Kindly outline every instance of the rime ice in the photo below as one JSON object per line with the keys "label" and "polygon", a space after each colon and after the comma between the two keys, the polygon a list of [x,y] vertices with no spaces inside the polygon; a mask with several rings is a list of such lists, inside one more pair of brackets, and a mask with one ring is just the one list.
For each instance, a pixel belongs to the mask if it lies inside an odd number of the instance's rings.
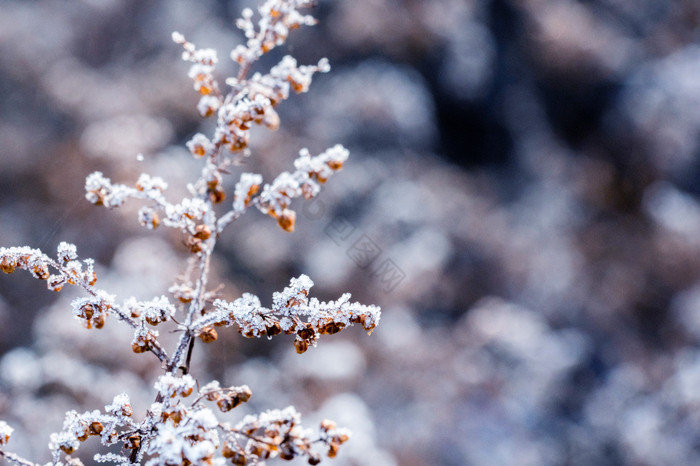
{"label": "rime ice", "polygon": [[[349,152],[339,144],[313,157],[307,149],[300,150],[292,171],[284,171],[266,184],[259,173],[238,173],[232,198],[227,199],[225,177],[234,173],[241,154],[248,155],[251,130],[256,125],[275,131],[281,123],[275,107],[288,98],[291,92],[308,92],[314,75],[331,70],[326,58],[314,65],[301,65],[289,54],[266,73],[258,72],[249,77],[251,67],[262,55],[285,42],[289,32],[303,25],[314,25],[316,19],[297,10],[312,4],[311,0],[265,0],[258,9],[259,19],[254,22],[254,11],[246,9],[236,24],[245,33],[246,44],[235,47],[230,56],[240,66],[236,76],[227,78],[225,92],[214,77],[218,60],[216,50],[197,47],[176,31],[171,38],[183,48],[182,58],[189,63],[188,75],[199,98],[196,111],[215,120],[213,135],[194,134],[186,144],[190,154],[202,164],[198,179],[188,185],[186,198],[172,200],[168,192],[168,183],[158,175],[143,173],[131,184],[114,183],[100,171],[93,172],[85,179],[85,197],[89,202],[112,209],[132,200],[139,200],[138,223],[152,230],[162,225],[176,230],[189,257],[188,268],[168,290],[175,300],[164,295],[145,300],[131,297],[119,305],[114,296],[96,286],[95,261],[78,258],[76,245],[60,242],[55,260],[36,249],[25,247],[0,248],[0,270],[8,274],[23,268],[57,292],[67,285],[79,287],[84,295],[71,300],[72,313],[87,329],[103,329],[108,317],[129,326],[133,332],[131,348],[134,353],[151,353],[159,359],[163,373],[154,384],[155,400],[142,416],[135,414],[128,393],[117,394],[102,412],[67,411],[62,429],[50,436],[51,465],[79,464],[79,460],[68,457],[91,437],[98,437],[103,446],[120,445],[120,453],[96,454],[94,462],[152,466],[240,464],[262,464],[265,459],[278,457],[287,460],[303,456],[311,465],[321,461],[320,445],[329,457],[336,456],[339,446],[349,439],[349,433],[328,420],[322,422],[317,433],[301,425],[301,415],[291,406],[241,418],[234,425],[218,421],[217,412],[228,413],[249,400],[253,394],[247,385],[223,386],[216,380],[202,385],[189,373],[196,337],[207,344],[217,339],[217,327],[236,327],[244,337],[271,337],[283,333],[295,335],[294,346],[299,354],[316,345],[320,335],[331,335],[357,323],[370,333],[379,321],[380,308],[351,301],[348,292],[335,301],[323,302],[308,296],[314,281],[302,274],[281,291],[273,294],[270,308],[263,307],[259,298],[246,292],[232,301],[221,300],[218,287],[208,284],[211,256],[221,232],[252,206],[275,219],[281,228],[292,233],[297,217],[290,204],[297,198],[310,199],[318,195],[322,184],[343,167]],[[177,343],[171,354],[164,350],[155,327],[177,334]],[[13,429],[0,420],[0,447],[8,442]],[[12,463],[27,466],[32,463],[0,450],[0,455]]]}

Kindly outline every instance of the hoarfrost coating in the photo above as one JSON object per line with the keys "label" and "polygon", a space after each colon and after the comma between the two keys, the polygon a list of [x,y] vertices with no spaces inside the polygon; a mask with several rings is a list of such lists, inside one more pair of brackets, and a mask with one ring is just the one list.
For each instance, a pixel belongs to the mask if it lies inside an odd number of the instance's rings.
{"label": "hoarfrost coating", "polygon": [[[335,458],[341,445],[350,438],[350,433],[328,420],[321,421],[317,433],[301,424],[301,416],[292,405],[282,410],[271,409],[257,415],[248,414],[235,424],[219,422],[215,410],[226,413],[249,401],[253,393],[248,385],[224,385],[215,380],[201,384],[190,372],[199,360],[192,358],[196,339],[208,344],[218,339],[217,328],[235,326],[245,338],[293,334],[296,353],[303,353],[316,344],[321,335],[331,335],[357,323],[370,333],[380,321],[380,307],[351,302],[347,292],[336,301],[323,302],[308,295],[314,281],[304,274],[292,279],[286,288],[273,294],[271,308],[262,307],[259,297],[245,292],[231,302],[221,298],[220,287],[209,285],[212,254],[222,232],[252,206],[275,219],[282,231],[293,232],[297,213],[290,206],[297,197],[308,200],[320,194],[320,186],[343,167],[350,152],[338,144],[313,157],[307,149],[301,149],[292,171],[284,171],[267,184],[259,173],[240,173],[232,198],[228,203],[224,177],[235,171],[241,153],[248,155],[252,127],[256,125],[276,131],[281,121],[274,107],[289,97],[290,92],[307,93],[314,74],[331,70],[326,58],[314,65],[301,65],[287,54],[265,74],[258,72],[249,77],[251,66],[259,57],[285,42],[289,32],[303,25],[315,25],[315,19],[296,10],[314,4],[305,0],[267,0],[259,8],[260,19],[255,25],[252,10],[246,9],[237,25],[246,35],[247,43],[235,48],[231,55],[241,68],[236,76],[228,78],[225,92],[213,76],[218,60],[215,50],[197,47],[178,32],[171,36],[183,49],[182,59],[190,63],[188,74],[200,98],[196,108],[202,117],[216,119],[212,137],[197,132],[186,144],[189,154],[202,165],[198,180],[186,185],[188,195],[173,202],[168,182],[161,176],[141,172],[134,184],[115,183],[98,170],[85,177],[85,198],[93,204],[115,210],[134,198],[144,204],[138,209],[138,223],[152,231],[161,225],[177,230],[190,260],[169,290],[174,299],[159,294],[150,299],[126,298],[120,306],[115,296],[96,285],[98,279],[92,259],[79,260],[76,245],[60,242],[56,261],[37,249],[26,247],[0,248],[0,270],[9,274],[20,268],[47,282],[47,288],[58,292],[66,285],[74,285],[84,293],[70,302],[73,314],[85,328],[100,331],[112,320],[126,324],[132,330],[131,348],[134,354],[151,353],[157,357],[162,372],[153,385],[155,399],[143,415],[137,414],[126,391],[116,395],[103,411],[66,412],[62,430],[50,436],[51,465],[80,464],[72,456],[89,437],[98,437],[103,447],[120,446],[120,453],[97,454],[93,460],[124,465],[171,466],[179,464],[223,464],[230,458],[234,464],[262,464],[263,460],[278,457],[287,460],[302,456],[311,464],[319,464],[322,453]],[[35,465],[0,448],[0,457],[23,466]],[[0,446],[8,443],[12,429],[0,420]],[[167,334],[174,334],[174,349],[166,351],[160,337]],[[136,263],[128,263],[123,270],[129,274]],[[150,261],[150,256],[138,256],[133,261]]]}

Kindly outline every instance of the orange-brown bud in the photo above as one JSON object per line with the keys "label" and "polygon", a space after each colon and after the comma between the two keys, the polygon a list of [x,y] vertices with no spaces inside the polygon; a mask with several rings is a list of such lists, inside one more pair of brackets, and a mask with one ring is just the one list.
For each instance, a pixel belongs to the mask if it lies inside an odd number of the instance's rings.
{"label": "orange-brown bud", "polygon": [[269,337],[277,335],[281,333],[281,327],[279,323],[280,322],[275,322],[271,325],[266,327],[266,332]]}
{"label": "orange-brown bud", "polygon": [[194,237],[195,237],[201,240],[206,240],[210,238],[211,234],[211,229],[206,225],[202,224],[195,226],[195,232]]}
{"label": "orange-brown bud", "polygon": [[13,273],[15,269],[15,265],[6,258],[8,257],[4,257],[0,263],[0,270],[7,274]]}
{"label": "orange-brown bud", "polygon": [[124,448],[129,449],[135,449],[139,448],[140,444],[140,437],[138,434],[134,434],[130,436],[124,441]]}
{"label": "orange-brown bud", "polygon": [[82,309],[82,317],[83,317],[88,320],[92,319],[95,310],[92,304],[88,303]]}
{"label": "orange-brown bud", "polygon": [[298,354],[302,354],[308,350],[309,344],[306,340],[302,340],[296,339],[294,343],[295,348]]}
{"label": "orange-brown bud", "polygon": [[227,443],[222,450],[222,455],[230,460],[233,465],[240,466],[245,466],[248,464],[245,456],[242,451],[233,450]]}
{"label": "orange-brown bud", "polygon": [[89,435],[100,435],[103,430],[103,426],[101,422],[97,421],[95,421],[90,424],[88,431]]}
{"label": "orange-brown bud", "polygon": [[133,343],[132,344],[132,351],[138,354],[139,353],[143,353],[149,350],[148,349],[146,346],[142,346],[140,345],[136,342],[135,342]]}
{"label": "orange-brown bud", "polygon": [[200,239],[193,237],[189,237],[186,242],[186,244],[191,253],[197,253],[202,251],[202,242]]}
{"label": "orange-brown bud", "polygon": [[95,327],[95,328],[99,329],[103,328],[105,323],[105,319],[103,314],[99,314],[93,319],[93,323]]}
{"label": "orange-brown bud", "polygon": [[335,161],[331,160],[331,161],[326,162],[326,165],[333,170],[338,171],[336,170],[340,170],[343,166],[343,162],[339,161]]}
{"label": "orange-brown bud", "polygon": [[51,290],[56,292],[60,291],[63,287],[66,281],[63,276],[59,275],[52,275],[47,281],[47,288]]}
{"label": "orange-brown bud", "polygon": [[226,193],[222,190],[218,188],[211,190],[209,190],[209,197],[212,203],[216,203],[214,204],[220,203],[225,200],[226,196]]}
{"label": "orange-brown bud", "polygon": [[145,318],[145,319],[148,324],[155,326],[162,322],[161,321],[159,318],[150,315]]}
{"label": "orange-brown bud", "polygon": [[328,457],[332,458],[336,457],[339,449],[339,444],[334,442],[329,443]]}
{"label": "orange-brown bud", "polygon": [[298,331],[297,334],[300,338],[304,340],[308,340],[314,337],[315,332],[311,324],[306,324],[308,325],[304,328]]}
{"label": "orange-brown bud", "polygon": [[181,422],[183,417],[183,413],[179,410],[177,410],[170,413],[169,417],[175,425],[177,425]]}
{"label": "orange-brown bud", "polygon": [[41,264],[36,266],[33,268],[33,273],[35,277],[41,279],[41,280],[45,280],[49,278],[50,274],[48,266],[45,264]]}
{"label": "orange-brown bud", "polygon": [[277,219],[279,226],[283,229],[288,232],[293,232],[295,225],[296,215],[295,211],[289,209],[285,209],[281,215]]}
{"label": "orange-brown bud", "polygon": [[332,430],[336,429],[337,426],[335,422],[329,419],[323,419],[320,424],[320,426],[321,430],[326,431]]}
{"label": "orange-brown bud", "polygon": [[75,450],[75,448],[71,446],[63,445],[61,445],[60,448],[64,453],[68,454],[72,454]]}
{"label": "orange-brown bud", "polygon": [[205,327],[200,331],[199,338],[205,343],[210,343],[214,341],[218,338],[218,335],[216,331],[213,327]]}

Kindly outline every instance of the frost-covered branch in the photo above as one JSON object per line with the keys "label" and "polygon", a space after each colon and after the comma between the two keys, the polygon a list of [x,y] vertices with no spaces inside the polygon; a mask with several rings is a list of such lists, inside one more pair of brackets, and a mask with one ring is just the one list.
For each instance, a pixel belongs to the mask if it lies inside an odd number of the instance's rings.
{"label": "frost-covered branch", "polygon": [[[217,287],[209,287],[210,262],[221,232],[252,207],[274,218],[284,231],[293,232],[297,216],[290,206],[295,198],[311,199],[320,192],[320,186],[343,167],[350,153],[339,144],[315,156],[302,148],[291,172],[284,171],[267,184],[259,173],[238,173],[231,204],[225,205],[224,177],[230,175],[242,151],[247,155],[252,126],[259,125],[275,130],[281,123],[275,107],[288,98],[291,92],[308,92],[314,73],[330,71],[326,58],[311,66],[300,65],[288,55],[266,73],[251,71],[260,56],[283,44],[291,30],[317,22],[312,16],[300,13],[297,9],[313,5],[311,0],[265,0],[258,9],[259,19],[253,22],[254,12],[247,8],[236,23],[247,39],[231,52],[231,58],[241,66],[237,75],[226,80],[227,89],[219,84],[214,75],[218,59],[216,50],[198,48],[178,32],[171,38],[183,47],[183,59],[190,63],[189,75],[200,98],[197,109],[202,116],[217,118],[213,135],[195,134],[186,144],[192,156],[203,164],[197,180],[187,185],[189,196],[174,202],[166,198],[168,183],[160,177],[142,173],[132,185],[114,183],[101,172],[94,172],[85,179],[86,199],[94,204],[116,209],[132,198],[142,202],[137,221],[150,230],[163,226],[179,230],[189,253],[187,272],[168,289],[173,299],[163,294],[143,301],[129,296],[120,305],[115,296],[95,287],[97,279],[92,259],[79,260],[74,244],[59,243],[56,260],[31,247],[0,248],[0,269],[7,274],[23,268],[58,292],[67,284],[79,286],[86,294],[70,302],[74,316],[88,329],[103,329],[110,314],[134,329],[131,347],[135,353],[153,352],[160,360],[164,372],[154,384],[154,401],[142,417],[135,414],[126,392],[116,395],[103,411],[66,412],[62,430],[50,436],[52,466],[82,464],[70,456],[91,438],[98,439],[104,447],[121,446],[121,451],[95,455],[94,462],[154,466],[233,464],[263,464],[264,459],[305,457],[309,464],[318,464],[322,453],[311,447],[322,444],[328,457],[335,457],[341,444],[349,440],[349,432],[324,419],[316,435],[301,425],[301,416],[292,406],[243,417],[236,423],[221,422],[215,412],[228,413],[253,396],[248,385],[222,387],[216,380],[200,386],[189,370],[197,336],[205,343],[217,340],[216,327],[236,325],[245,338],[293,333],[298,354],[317,344],[320,335],[331,335],[357,323],[370,333],[380,321],[380,308],[351,301],[348,292],[335,301],[323,302],[308,296],[313,283],[305,274],[293,279],[284,290],[273,294],[271,307],[263,308],[258,297],[247,293],[230,302],[218,298]],[[158,338],[164,326],[180,334],[170,358]],[[13,464],[27,466],[35,464],[0,449],[0,456]],[[0,448],[8,442],[13,429],[0,420]],[[196,392],[193,402],[185,401]]]}
{"label": "frost-covered branch", "polygon": [[297,335],[294,342],[297,352],[304,353],[310,346],[315,346],[320,336],[334,334],[356,323],[361,324],[366,331],[371,332],[380,321],[380,309],[376,306],[367,306],[356,302],[350,303],[350,293],[343,294],[337,301],[322,302],[315,298],[308,298],[309,290],[314,284],[308,276],[302,275],[291,280],[290,285],[281,292],[274,293],[272,306],[268,309],[262,306],[258,297],[247,293],[232,302],[217,299],[213,304],[214,309],[193,323],[193,327],[203,340],[212,341],[216,339],[216,326],[228,326],[237,325],[239,333],[248,338],[265,336],[270,337],[281,333]]}
{"label": "frost-covered branch", "polygon": [[[61,241],[57,249],[57,260],[52,259],[40,250],[27,247],[20,247],[0,248],[0,270],[8,274],[12,273],[17,269],[23,269],[28,271],[36,278],[45,280],[49,289],[58,292],[67,284],[78,286],[86,292],[88,296],[74,299],[71,303],[74,317],[80,320],[86,329],[100,329],[104,327],[108,315],[112,314],[136,330],[140,327],[139,323],[116,303],[113,296],[102,290],[95,288],[97,276],[94,270],[94,260],[90,259],[78,260],[77,249],[75,245]],[[146,349],[154,353],[164,365],[170,363],[166,352],[157,341]],[[50,269],[54,269],[57,273],[51,275]]]}

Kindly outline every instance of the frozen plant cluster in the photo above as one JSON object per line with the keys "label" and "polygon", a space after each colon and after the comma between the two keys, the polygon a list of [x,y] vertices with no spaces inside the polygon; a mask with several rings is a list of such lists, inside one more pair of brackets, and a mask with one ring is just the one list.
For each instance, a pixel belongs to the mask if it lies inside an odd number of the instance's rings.
{"label": "frozen plant cluster", "polygon": [[[236,24],[243,31],[248,42],[235,48],[230,57],[239,65],[239,74],[226,80],[227,91],[223,91],[214,76],[218,56],[214,50],[197,48],[179,33],[173,33],[173,40],[184,48],[183,59],[191,63],[189,74],[200,97],[197,107],[202,116],[217,119],[212,137],[197,133],[186,145],[194,158],[203,161],[199,180],[186,186],[190,196],[173,203],[167,198],[168,185],[161,177],[142,173],[133,186],[114,183],[101,172],[90,173],[85,182],[86,199],[113,210],[132,198],[145,201],[137,215],[141,224],[151,230],[161,225],[178,230],[190,254],[186,272],[168,290],[173,298],[163,295],[144,301],[129,297],[120,304],[115,296],[96,286],[97,280],[93,259],[79,259],[76,245],[61,242],[55,258],[27,246],[0,248],[0,270],[9,274],[20,268],[45,281],[50,290],[59,291],[67,284],[80,288],[84,295],[71,301],[73,314],[86,329],[102,329],[112,318],[123,322],[134,330],[131,346],[134,353],[153,353],[161,363],[162,373],[155,382],[154,401],[142,416],[135,413],[127,393],[118,394],[102,411],[67,411],[62,430],[50,436],[51,466],[83,464],[73,455],[88,438],[96,436],[104,447],[119,446],[94,456],[94,462],[150,466],[248,464],[263,464],[268,458],[305,458],[309,464],[319,464],[323,454],[334,458],[351,433],[328,419],[321,422],[317,433],[303,426],[300,415],[293,406],[247,415],[235,424],[220,419],[215,412],[226,413],[248,401],[253,394],[247,385],[222,387],[217,380],[201,385],[192,375],[192,355],[197,337],[206,344],[218,339],[217,327],[236,326],[243,337],[271,337],[282,333],[293,335],[296,351],[303,354],[323,334],[334,334],[357,323],[370,333],[380,321],[380,308],[351,301],[348,292],[335,301],[323,302],[308,295],[313,282],[306,274],[292,279],[289,286],[273,295],[271,308],[263,307],[259,297],[246,293],[231,302],[220,299],[217,288],[209,286],[211,256],[222,231],[252,206],[274,218],[283,230],[293,232],[297,214],[289,207],[294,198],[312,199],[320,192],[320,186],[342,167],[349,152],[339,144],[314,157],[307,149],[300,150],[293,172],[282,172],[270,183],[264,184],[261,174],[240,173],[232,201],[227,202],[223,181],[241,156],[247,156],[251,128],[257,124],[275,130],[281,121],[274,108],[293,92],[307,92],[314,73],[330,71],[327,59],[313,66],[300,66],[292,56],[286,56],[266,74],[250,73],[255,62],[264,54],[284,43],[290,31],[316,21],[298,10],[313,4],[308,0],[267,0],[258,8],[259,18],[255,23],[253,10],[245,9]],[[16,465],[36,464],[4,450],[13,428],[0,420],[0,457]],[[166,350],[155,327],[179,334],[173,350]]]}

